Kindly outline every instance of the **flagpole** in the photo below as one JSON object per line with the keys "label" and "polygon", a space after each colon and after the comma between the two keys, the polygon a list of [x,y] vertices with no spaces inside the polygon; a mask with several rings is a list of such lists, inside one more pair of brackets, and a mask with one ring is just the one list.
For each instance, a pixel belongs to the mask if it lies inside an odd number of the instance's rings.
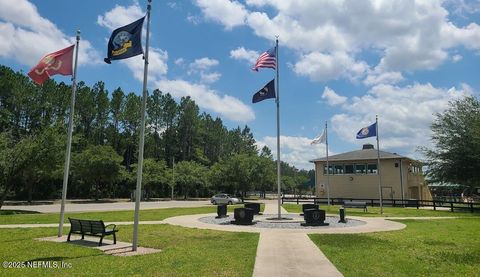
{"label": "flagpole", "polygon": [[147,11],[147,24],[146,45],[146,49],[144,57],[144,70],[143,91],[141,117],[140,135],[139,142],[139,152],[137,168],[137,173],[136,194],[135,192],[136,200],[135,204],[134,225],[133,232],[132,251],[137,251],[138,237],[139,211],[140,207],[141,193],[142,178],[143,164],[144,144],[145,122],[146,105],[147,101],[148,94],[147,89],[148,65],[149,41],[150,17],[151,5],[151,0],[148,0]]}
{"label": "flagpole", "polygon": [[172,157],[172,179],[171,196],[171,200],[174,200],[174,194],[175,178],[175,159],[176,158]]}
{"label": "flagpole", "polygon": [[330,206],[330,200],[329,183],[329,162],[328,145],[328,127],[327,123],[328,121],[325,122],[325,126],[326,144],[326,148],[327,166],[327,206]]}
{"label": "flagpole", "polygon": [[77,67],[78,59],[79,48],[80,34],[80,30],[77,30],[76,35],[76,42],[75,55],[74,70],[72,78],[72,83],[71,104],[70,111],[69,124],[67,138],[67,146],[65,155],[64,174],[62,190],[62,196],[60,212],[60,218],[58,232],[58,237],[62,237],[63,233],[63,224],[64,220],[65,204],[67,192],[68,179],[69,175],[70,160],[71,152],[71,145],[73,129],[73,123],[75,102],[76,88]]}
{"label": "flagpole", "polygon": [[382,194],[381,183],[380,164],[380,153],[379,144],[378,119],[378,115],[376,115],[376,130],[377,148],[377,171],[379,183],[379,198],[380,204],[379,202],[380,208],[380,213],[383,214],[383,203]]}
{"label": "flagpole", "polygon": [[278,36],[276,36],[276,91],[276,96],[277,118],[277,172],[278,206],[278,219],[281,219],[281,173],[280,152],[280,115],[279,108],[280,110],[279,99],[279,73],[278,40]]}

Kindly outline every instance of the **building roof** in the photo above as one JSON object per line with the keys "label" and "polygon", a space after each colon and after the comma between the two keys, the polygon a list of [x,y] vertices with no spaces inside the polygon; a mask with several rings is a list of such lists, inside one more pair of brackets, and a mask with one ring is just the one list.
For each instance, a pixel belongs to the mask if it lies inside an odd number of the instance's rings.
{"label": "building roof", "polygon": [[[343,161],[364,160],[377,160],[377,150],[373,148],[373,145],[369,144],[363,145],[363,149],[334,155],[328,157],[329,161]],[[380,153],[380,159],[410,159],[410,158],[393,153],[383,151],[379,151]],[[325,157],[315,159],[309,161],[311,162],[324,161],[328,160],[326,157]]]}

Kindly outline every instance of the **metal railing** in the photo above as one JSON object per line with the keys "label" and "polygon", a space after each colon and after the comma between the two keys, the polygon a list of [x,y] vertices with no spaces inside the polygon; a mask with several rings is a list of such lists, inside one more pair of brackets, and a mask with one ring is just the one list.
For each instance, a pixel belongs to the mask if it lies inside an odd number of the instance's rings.
{"label": "metal railing", "polygon": [[[467,210],[471,212],[480,212],[480,202],[469,202],[451,201],[433,200],[401,199],[383,199],[382,203],[383,206],[400,207],[415,207],[418,209],[421,207],[433,207],[433,211],[440,207],[447,208],[452,212],[455,210]],[[327,204],[329,199],[316,197],[311,198],[301,197],[282,197],[282,204],[287,203],[294,203],[299,204],[304,203]],[[330,205],[342,205],[344,201],[358,201],[365,202],[369,206],[380,206],[380,202],[379,199],[365,198],[330,198]]]}

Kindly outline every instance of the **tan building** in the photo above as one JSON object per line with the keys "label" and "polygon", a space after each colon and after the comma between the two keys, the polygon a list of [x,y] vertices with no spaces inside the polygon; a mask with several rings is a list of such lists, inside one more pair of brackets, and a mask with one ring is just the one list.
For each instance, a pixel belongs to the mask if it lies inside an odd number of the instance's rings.
{"label": "tan building", "polygon": [[[377,173],[377,151],[372,144],[364,144],[362,150],[353,151],[331,156],[329,156],[329,174],[327,177],[327,161],[326,157],[312,160],[315,165],[316,183],[316,193],[317,197],[327,197],[327,178],[328,178],[330,197],[335,198],[367,198],[375,199],[379,198],[379,179]],[[410,199],[431,200],[432,198],[429,190],[424,180],[420,162],[407,157],[401,156],[395,153],[380,151],[380,166],[382,190],[383,199]]]}

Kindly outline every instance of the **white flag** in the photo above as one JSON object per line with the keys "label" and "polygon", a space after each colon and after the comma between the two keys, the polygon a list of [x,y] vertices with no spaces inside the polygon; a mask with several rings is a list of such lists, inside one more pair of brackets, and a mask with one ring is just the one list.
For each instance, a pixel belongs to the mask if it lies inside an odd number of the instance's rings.
{"label": "white flag", "polygon": [[322,133],[316,138],[311,142],[311,145],[315,144],[326,143],[326,129],[324,129]]}

